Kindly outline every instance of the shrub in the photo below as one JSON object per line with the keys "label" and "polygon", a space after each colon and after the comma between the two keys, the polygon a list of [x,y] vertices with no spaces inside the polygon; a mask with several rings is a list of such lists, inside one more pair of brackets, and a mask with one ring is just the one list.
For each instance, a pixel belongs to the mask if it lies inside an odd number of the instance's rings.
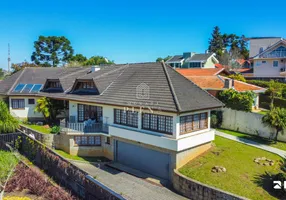
{"label": "shrub", "polygon": [[238,92],[233,89],[229,89],[223,91],[218,94],[218,99],[222,101],[226,106],[227,107],[235,110],[239,110],[249,112],[253,111],[252,110],[252,106],[254,102],[255,93],[249,91],[245,92]]}
{"label": "shrub", "polygon": [[244,82],[246,82],[246,80],[243,75],[239,74],[233,74],[228,76],[229,78]]}
{"label": "shrub", "polygon": [[247,80],[247,84],[248,83],[259,86],[259,87],[268,88],[269,86],[269,82],[268,81],[254,80]]}
{"label": "shrub", "polygon": [[53,126],[51,130],[51,133],[54,134],[58,134],[60,131],[60,127],[58,126]]}
{"label": "shrub", "polygon": [[214,128],[220,128],[222,123],[222,111],[211,111],[211,127]]}
{"label": "shrub", "polygon": [[19,127],[19,123],[17,119],[16,119],[11,115],[5,102],[1,101],[0,102],[0,133],[10,133],[15,132],[15,130]]}

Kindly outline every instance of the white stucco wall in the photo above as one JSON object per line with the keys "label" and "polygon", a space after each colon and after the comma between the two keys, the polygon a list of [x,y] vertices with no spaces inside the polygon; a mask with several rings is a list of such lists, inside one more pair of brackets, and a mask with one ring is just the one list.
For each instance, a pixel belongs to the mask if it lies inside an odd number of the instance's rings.
{"label": "white stucco wall", "polygon": [[[9,98],[9,107],[10,113],[14,116],[18,118],[24,119],[29,118],[43,118],[43,117],[42,113],[38,113],[34,112],[34,111],[36,104],[38,98],[39,100],[39,97],[32,97],[14,96],[15,97],[11,96]],[[25,108],[23,109],[12,109],[12,105],[11,100],[13,99],[24,99],[25,103]],[[35,99],[35,104],[28,104],[28,99]]]}
{"label": "white stucco wall", "polygon": [[[257,135],[266,138],[268,138],[272,135],[270,134],[275,132],[276,131],[272,129],[263,125],[261,121],[263,115],[255,113],[239,111],[234,110],[226,108],[224,108],[223,111],[223,119],[222,128],[228,129],[231,130],[238,131],[252,135]],[[281,132],[278,137],[278,140],[286,142],[286,134],[282,135],[281,136]]]}
{"label": "white stucco wall", "polygon": [[[278,77],[280,76],[281,68],[284,68],[286,65],[285,61],[283,62],[281,62],[281,59],[256,59],[258,60],[254,60],[254,66],[253,64],[254,70],[254,76],[257,77]],[[273,61],[275,61],[275,60],[279,62],[278,67],[273,67]],[[262,61],[266,61],[266,63],[262,63]],[[258,64],[259,62],[259,66]]]}
{"label": "white stucco wall", "polygon": [[[104,105],[92,103],[86,103],[73,101],[69,101],[69,115],[71,116],[75,116],[76,120],[78,119],[78,112],[77,105],[79,104],[83,104],[90,105],[99,106],[103,107],[103,123],[106,124],[114,124],[114,108],[120,109],[124,109],[124,107],[120,107],[114,106]],[[176,137],[176,119],[177,115],[173,113],[165,112],[161,112],[163,111],[158,112],[154,111],[154,114],[164,115],[169,116],[173,116],[173,134],[171,137]],[[138,112],[138,130],[143,130],[141,129],[142,125],[142,119],[141,111],[137,109],[134,110]],[[161,134],[161,133],[144,130],[146,132],[169,137],[171,136],[165,134]],[[126,125],[121,127],[125,127],[126,129]]]}
{"label": "white stucco wall", "polygon": [[215,62],[214,64],[213,60],[211,56],[206,62],[203,67],[206,68],[215,68]]}

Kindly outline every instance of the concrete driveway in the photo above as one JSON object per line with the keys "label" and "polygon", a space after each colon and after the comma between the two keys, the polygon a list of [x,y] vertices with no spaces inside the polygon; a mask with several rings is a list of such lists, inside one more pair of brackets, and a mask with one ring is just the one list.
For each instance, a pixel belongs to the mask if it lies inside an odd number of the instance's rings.
{"label": "concrete driveway", "polygon": [[187,199],[179,195],[165,187],[154,184],[142,179],[106,166],[102,166],[101,168],[98,168],[93,165],[89,163],[84,163],[80,162],[72,161],[73,164],[84,170],[94,177],[103,184],[113,190],[119,194],[121,194],[124,198],[132,200],[185,200]]}

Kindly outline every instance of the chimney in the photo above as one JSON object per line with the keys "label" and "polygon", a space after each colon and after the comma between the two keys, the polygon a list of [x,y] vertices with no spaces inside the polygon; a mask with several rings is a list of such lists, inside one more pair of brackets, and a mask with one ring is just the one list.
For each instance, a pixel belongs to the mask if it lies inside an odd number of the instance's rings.
{"label": "chimney", "polygon": [[234,89],[235,85],[235,80],[234,79],[230,79],[232,80],[232,86]]}
{"label": "chimney", "polygon": [[101,69],[100,68],[99,66],[92,66],[91,68],[91,72],[95,72]]}
{"label": "chimney", "polygon": [[186,59],[191,57],[197,53],[194,52],[184,52],[183,54],[183,58]]}
{"label": "chimney", "polygon": [[205,54],[208,54],[209,52],[209,50],[207,50],[206,49]]}
{"label": "chimney", "polygon": [[225,79],[224,82],[224,88],[228,89],[232,88],[232,79]]}

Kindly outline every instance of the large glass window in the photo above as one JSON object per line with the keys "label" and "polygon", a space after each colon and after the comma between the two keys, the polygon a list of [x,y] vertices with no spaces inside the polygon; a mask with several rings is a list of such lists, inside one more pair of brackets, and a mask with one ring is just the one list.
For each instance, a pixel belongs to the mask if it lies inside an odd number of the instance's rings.
{"label": "large glass window", "polygon": [[197,114],[184,116],[180,117],[180,134],[184,134],[199,130],[205,129],[208,128],[208,119],[206,111],[205,113],[201,113]]}
{"label": "large glass window", "polygon": [[189,64],[189,68],[201,68],[201,63],[199,62],[190,62]]}
{"label": "large glass window", "polygon": [[78,122],[82,122],[89,119],[96,120],[96,122],[101,122],[102,120],[102,107],[96,106],[86,105],[82,104],[78,104]]}
{"label": "large glass window", "polygon": [[163,133],[168,134],[172,134],[173,132],[173,117],[169,116],[160,115],[144,113],[142,115],[142,129],[154,131]]}
{"label": "large glass window", "polygon": [[25,100],[23,99],[12,99],[11,102],[12,109],[24,109],[25,107]]}
{"label": "large glass window", "polygon": [[134,111],[129,111],[118,109],[114,109],[114,123],[124,125],[138,128],[138,112]]}

